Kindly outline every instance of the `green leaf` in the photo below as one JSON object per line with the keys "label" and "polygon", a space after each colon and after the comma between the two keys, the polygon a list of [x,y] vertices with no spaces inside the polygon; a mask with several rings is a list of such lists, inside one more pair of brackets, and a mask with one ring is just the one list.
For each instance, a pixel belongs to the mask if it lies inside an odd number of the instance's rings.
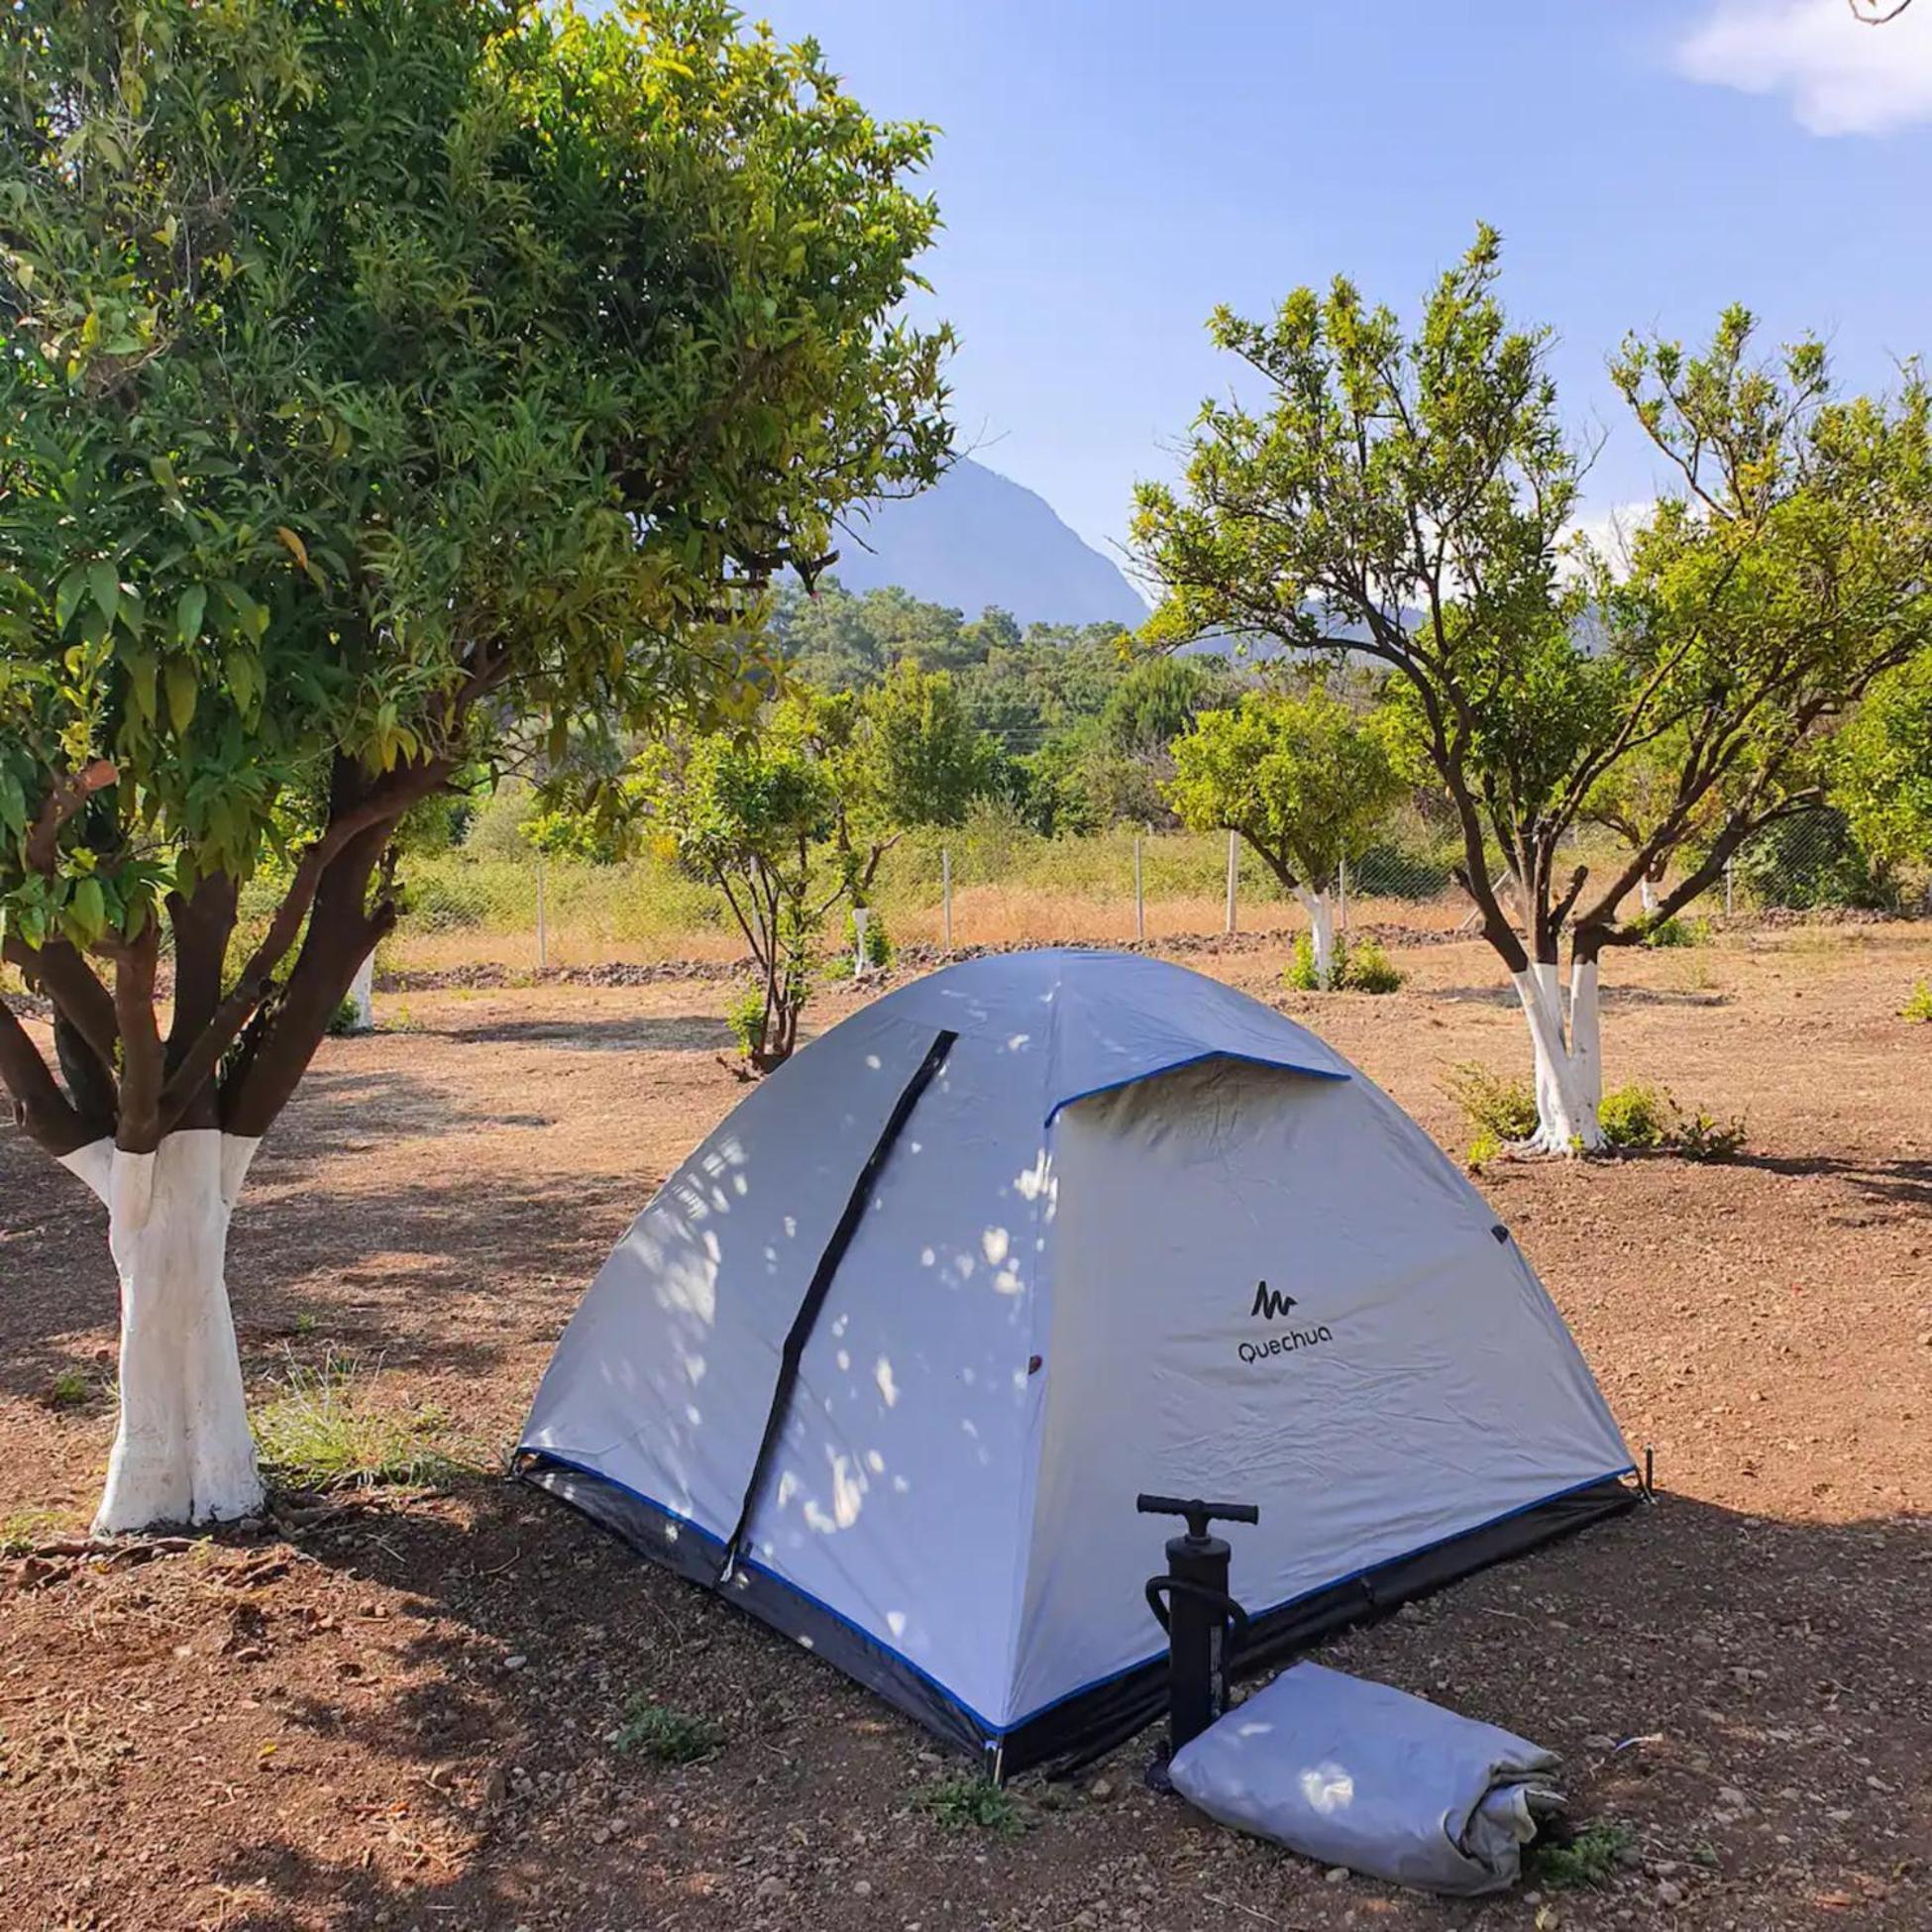
{"label": "green leaf", "polygon": [[179,640],[183,645],[192,644],[200,635],[208,592],[206,585],[196,584],[183,590],[176,604],[176,629]]}
{"label": "green leaf", "polygon": [[132,653],[126,658],[131,694],[136,711],[142,721],[152,725],[157,717],[157,681],[159,666],[156,656],[151,652]]}
{"label": "green leaf", "polygon": [[55,594],[55,608],[56,630],[64,632],[86,590],[87,579],[85,569],[77,566],[66,573],[59,581]]}
{"label": "green leaf", "polygon": [[165,694],[169,720],[176,734],[186,733],[194,715],[198,697],[198,685],[193,665],[176,659],[168,665],[164,677]]}
{"label": "green leaf", "polygon": [[87,565],[87,583],[96,605],[105,621],[111,625],[116,617],[120,596],[118,573],[113,562],[101,558]]}
{"label": "green leaf", "polygon": [[67,922],[82,944],[91,944],[100,937],[106,923],[106,908],[101,882],[90,876],[76,883],[69,898],[66,911]]}

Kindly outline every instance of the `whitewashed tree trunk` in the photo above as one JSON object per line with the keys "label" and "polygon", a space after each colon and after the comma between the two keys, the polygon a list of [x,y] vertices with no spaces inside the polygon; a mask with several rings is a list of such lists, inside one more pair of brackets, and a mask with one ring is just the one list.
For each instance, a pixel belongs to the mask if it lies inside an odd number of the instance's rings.
{"label": "whitewashed tree trunk", "polygon": [[1650,876],[1645,875],[1640,878],[1639,884],[1641,908],[1645,915],[1653,914],[1657,910],[1659,902],[1658,884]]}
{"label": "whitewashed tree trunk", "polygon": [[1593,1070],[1599,1063],[1593,964],[1587,969],[1589,988],[1586,1020],[1587,1045],[1580,1059],[1572,1030],[1566,1029],[1557,964],[1539,961],[1511,976],[1529,1024],[1533,1045],[1539,1127],[1526,1145],[1529,1151],[1562,1154],[1596,1149],[1603,1144],[1593,1084],[1600,1078]]}
{"label": "whitewashed tree trunk", "polygon": [[1579,1096],[1594,1121],[1602,1101],[1602,1068],[1599,1007],[1599,968],[1596,959],[1572,959],[1569,1002],[1569,1058],[1576,1077]]}
{"label": "whitewashed tree trunk", "polygon": [[101,1139],[73,1152],[64,1161],[107,1203],[110,1243],[121,1286],[120,1419],[94,1530],[113,1535],[161,1523],[200,1523],[244,1517],[261,1509],[264,1495],[247,1416],[238,1351],[224,1276],[225,1245],[232,1210],[259,1141],[208,1128],[170,1133],[154,1153],[128,1153]]}
{"label": "whitewashed tree trunk", "polygon": [[1296,887],[1296,897],[1308,916],[1317,985],[1325,991],[1332,987],[1334,974],[1336,918],[1334,902],[1330,894],[1305,887]]}
{"label": "whitewashed tree trunk", "polygon": [[355,1010],[354,1030],[360,1033],[374,1031],[376,1023],[373,1003],[373,985],[375,959],[373,950],[359,968],[350,989],[348,997]]}

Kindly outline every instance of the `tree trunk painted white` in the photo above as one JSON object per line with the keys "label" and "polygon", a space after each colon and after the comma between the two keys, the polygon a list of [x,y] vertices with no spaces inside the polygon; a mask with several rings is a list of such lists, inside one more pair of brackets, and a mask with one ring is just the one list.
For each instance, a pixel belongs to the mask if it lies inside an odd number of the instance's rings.
{"label": "tree trunk painted white", "polygon": [[1640,876],[1639,887],[1642,912],[1646,915],[1653,914],[1657,910],[1659,899],[1657,883],[1648,875]]}
{"label": "tree trunk painted white", "polygon": [[[1536,962],[1511,977],[1528,1021],[1533,1044],[1539,1127],[1526,1144],[1528,1151],[1561,1154],[1592,1150],[1603,1144],[1596,1104],[1589,1087],[1595,1076],[1579,1061],[1570,1035],[1566,1033],[1557,966],[1555,962]],[[1589,969],[1591,989],[1588,1005],[1589,1062],[1596,1062],[1594,967]]]}
{"label": "tree trunk painted white", "polygon": [[66,1156],[64,1163],[100,1195],[108,1208],[110,1246],[121,1284],[120,1416],[94,1531],[105,1536],[164,1523],[204,1523],[257,1513],[264,1501],[224,1276],[225,1245],[231,1214],[259,1141],[207,1128],[170,1133],[154,1153],[128,1153],[101,1139]]}
{"label": "tree trunk painted white", "polygon": [[1569,998],[1569,1059],[1576,1076],[1579,1096],[1594,1119],[1602,1101],[1602,1070],[1599,1006],[1599,968],[1596,959],[1572,959]]}
{"label": "tree trunk painted white", "polygon": [[376,1023],[373,1003],[374,951],[359,966],[348,996],[355,1009],[354,1030],[360,1033],[374,1031]]}
{"label": "tree trunk painted white", "polygon": [[1324,990],[1331,989],[1334,973],[1336,920],[1334,901],[1329,894],[1298,886],[1295,895],[1308,916],[1317,984]]}

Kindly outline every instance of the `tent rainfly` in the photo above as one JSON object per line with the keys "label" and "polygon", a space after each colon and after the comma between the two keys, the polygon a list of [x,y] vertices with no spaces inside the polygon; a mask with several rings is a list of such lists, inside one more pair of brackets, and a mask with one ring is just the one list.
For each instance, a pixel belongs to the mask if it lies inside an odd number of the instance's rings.
{"label": "tent rainfly", "polygon": [[718,1590],[1004,1773],[1097,1754],[1141,1726],[1161,1706],[1165,1660],[1140,1587],[1160,1556],[1138,1490],[1256,1502],[1261,1522],[1234,1539],[1234,1590],[1255,1615],[1249,1665],[1626,1505],[1629,1452],[1562,1319],[1492,1210],[1406,1114],[1314,1034],[1227,986],[1165,962],[1099,951],[1041,950],[963,962],[903,987],[834,1026],[753,1090],[669,1180],[607,1260],[561,1340],[518,1451],[522,1473],[687,1577]]}

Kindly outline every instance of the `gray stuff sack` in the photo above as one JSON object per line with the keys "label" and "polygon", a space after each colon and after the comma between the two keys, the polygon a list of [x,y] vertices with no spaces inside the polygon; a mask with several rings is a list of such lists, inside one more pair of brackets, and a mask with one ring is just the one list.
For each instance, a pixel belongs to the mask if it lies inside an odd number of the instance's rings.
{"label": "gray stuff sack", "polygon": [[1519,1877],[1522,1846],[1535,1836],[1539,1818],[1562,1804],[1546,1779],[1558,1763],[1554,1755],[1498,1727],[1468,1719],[1399,1690],[1302,1662],[1231,1711],[1177,1753],[1168,1769],[1175,1789],[1222,1824],[1271,1840],[1307,1857],[1399,1883],[1443,1893],[1474,1894],[1507,1888]]}

